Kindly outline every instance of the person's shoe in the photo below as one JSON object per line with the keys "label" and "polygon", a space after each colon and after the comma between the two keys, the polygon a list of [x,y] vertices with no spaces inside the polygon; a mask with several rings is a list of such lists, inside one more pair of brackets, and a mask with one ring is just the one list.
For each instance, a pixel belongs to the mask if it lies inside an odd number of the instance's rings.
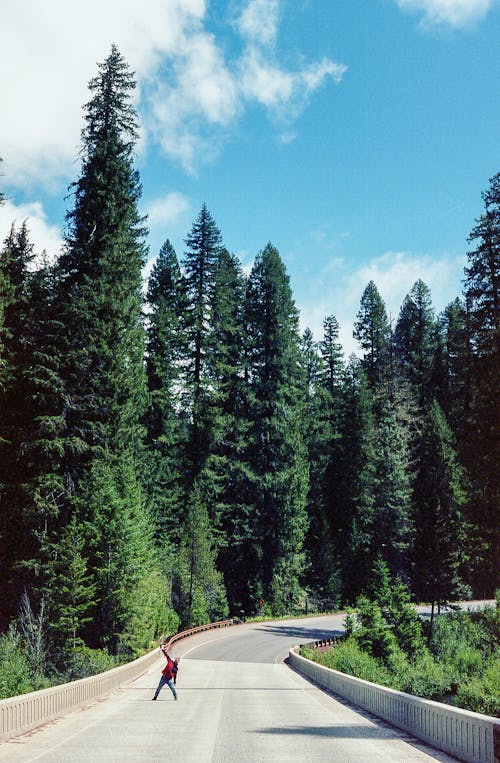
{"label": "person's shoe", "polygon": [[150,699],[153,701],[157,701],[155,700],[158,698],[154,697]]}

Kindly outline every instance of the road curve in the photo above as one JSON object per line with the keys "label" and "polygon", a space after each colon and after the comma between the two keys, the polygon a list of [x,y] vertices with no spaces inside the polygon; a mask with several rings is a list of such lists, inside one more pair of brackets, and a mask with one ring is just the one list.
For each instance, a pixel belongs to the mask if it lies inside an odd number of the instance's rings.
{"label": "road curve", "polygon": [[342,616],[239,625],[218,631],[205,632],[174,645],[173,653],[181,658],[178,685],[179,701],[175,702],[166,686],[155,703],[150,701],[164,662],[162,656],[146,674],[107,700],[61,718],[41,728],[0,745],[0,763],[129,763],[167,761],[202,763],[320,762],[341,763],[408,763],[430,761],[454,761],[451,757],[432,749],[362,712],[357,711],[317,688],[282,663],[291,645],[318,639],[342,629]]}

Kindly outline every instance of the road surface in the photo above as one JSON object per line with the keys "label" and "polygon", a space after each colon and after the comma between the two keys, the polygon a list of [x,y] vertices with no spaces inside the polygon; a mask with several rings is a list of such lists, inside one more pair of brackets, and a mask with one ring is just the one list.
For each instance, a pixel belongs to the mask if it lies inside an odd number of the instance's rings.
{"label": "road surface", "polygon": [[204,632],[175,645],[172,652],[181,658],[177,690],[180,699],[175,703],[168,687],[164,687],[156,702],[151,701],[164,661],[163,657],[143,676],[108,699],[61,718],[41,728],[0,745],[0,763],[129,763],[174,761],[178,763],[275,763],[327,761],[331,763],[405,763],[455,760],[449,756],[434,750],[318,689],[282,663],[291,645],[319,639],[342,629],[343,617],[333,616],[255,624],[244,624],[221,630]]}

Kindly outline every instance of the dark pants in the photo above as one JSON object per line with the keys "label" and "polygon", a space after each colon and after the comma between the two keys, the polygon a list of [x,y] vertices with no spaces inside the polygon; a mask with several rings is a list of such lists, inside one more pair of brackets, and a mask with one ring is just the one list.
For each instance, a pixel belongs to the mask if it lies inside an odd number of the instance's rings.
{"label": "dark pants", "polygon": [[159,693],[165,684],[167,684],[172,692],[174,699],[177,699],[177,694],[173,682],[172,678],[168,679],[162,675],[161,677],[153,699],[156,699]]}

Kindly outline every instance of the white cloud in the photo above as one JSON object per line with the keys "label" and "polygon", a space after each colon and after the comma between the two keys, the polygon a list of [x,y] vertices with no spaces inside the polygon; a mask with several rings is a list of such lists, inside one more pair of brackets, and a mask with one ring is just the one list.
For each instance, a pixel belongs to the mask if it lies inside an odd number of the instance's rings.
{"label": "white cloud", "polygon": [[115,41],[141,82],[153,76],[164,56],[175,52],[180,41],[200,24],[205,12],[205,0],[145,0],[140,4],[133,0],[88,0],[84,3],[55,0],[41,3],[37,0],[5,0],[2,5],[2,22],[0,26],[0,58],[4,74],[0,82],[0,101],[2,105],[2,118],[0,122],[0,143],[7,183],[25,187],[29,181],[41,182],[48,186],[75,173],[73,163],[78,151],[82,121],[81,106],[88,98],[87,83],[96,72],[96,62],[104,59]]}
{"label": "white cloud", "polygon": [[479,20],[485,16],[492,6],[492,0],[396,0],[399,7],[404,10],[419,12],[423,14],[422,25],[440,25],[445,24],[454,27],[463,27]]}
{"label": "white cloud", "polygon": [[347,270],[347,262],[335,257],[324,266],[315,284],[311,284],[307,293],[300,294],[300,284],[291,283],[297,295],[297,303],[301,311],[301,327],[309,326],[317,340],[322,338],[324,317],[334,314],[340,325],[340,339],[346,355],[360,351],[352,336],[353,326],[363,292],[370,280],[374,281],[385,304],[388,316],[396,322],[403,301],[418,278],[422,279],[431,290],[432,300],[437,313],[461,293],[461,280],[466,259],[465,255],[451,255],[447,253],[436,255],[389,251],[362,265],[354,271]]}
{"label": "white cloud", "polygon": [[149,228],[168,225],[176,225],[186,212],[190,210],[190,204],[188,199],[182,194],[178,192],[172,192],[163,197],[152,200],[147,205],[145,211],[148,217],[147,224]]}
{"label": "white cloud", "polygon": [[73,164],[78,152],[82,122],[82,106],[88,99],[87,83],[96,71],[96,62],[104,60],[114,41],[138,78],[137,104],[144,128],[141,148],[147,147],[152,140],[158,142],[166,154],[191,169],[200,161],[209,160],[216,154],[227,131],[250,104],[256,101],[271,110],[290,108],[289,113],[296,116],[309,97],[329,76],[339,81],[345,68],[328,60],[310,64],[294,72],[287,71],[276,60],[274,45],[278,31],[280,0],[250,0],[243,5],[236,27],[241,38],[241,52],[229,56],[221,40],[215,38],[207,28],[208,0],[127,0],[87,0],[86,4],[63,0],[3,0],[0,30],[0,63],[5,74],[0,81],[2,116],[0,123],[0,147],[4,160],[5,183],[26,189],[30,183],[40,183],[52,190],[76,173]]}
{"label": "white cloud", "polygon": [[278,22],[279,0],[249,0],[238,21],[237,26],[242,36],[247,38],[247,40],[259,45],[269,45],[274,43],[276,39],[278,30]]}
{"label": "white cloud", "polygon": [[54,260],[60,253],[63,242],[58,227],[48,224],[46,215],[42,205],[39,201],[17,205],[8,200],[0,208],[0,239],[2,244],[8,235],[13,224],[17,230],[26,220],[30,240],[35,246],[35,252],[38,256],[45,250],[50,261]]}

